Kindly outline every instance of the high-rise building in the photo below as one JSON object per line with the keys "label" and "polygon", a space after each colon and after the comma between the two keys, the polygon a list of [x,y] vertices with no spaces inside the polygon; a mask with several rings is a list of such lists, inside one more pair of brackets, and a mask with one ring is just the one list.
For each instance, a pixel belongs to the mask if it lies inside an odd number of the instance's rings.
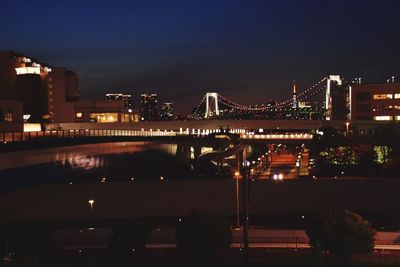
{"label": "high-rise building", "polygon": [[349,89],[348,91],[349,86],[347,84],[343,83],[339,85],[337,82],[331,82],[331,94],[332,104],[331,102],[332,109],[331,114],[332,120],[349,120],[349,109],[350,105],[349,100]]}
{"label": "high-rise building", "polygon": [[21,101],[23,106],[23,114],[30,115],[30,122],[74,122],[74,103],[71,101],[76,101],[79,97],[79,84],[77,76],[71,71],[69,71],[62,67],[52,67],[37,60],[11,51],[0,51],[0,99],[5,99],[17,101]]}
{"label": "high-rise building", "polygon": [[171,102],[163,102],[161,106],[161,110],[160,117],[161,120],[173,120],[173,103]]}
{"label": "high-rise building", "polygon": [[351,103],[350,108],[351,120],[366,120],[389,121],[400,121],[400,83],[394,83],[394,81],[389,83],[369,84],[353,84],[349,87],[350,103]]}
{"label": "high-rise building", "polygon": [[141,97],[141,119],[142,121],[149,120],[157,120],[159,119],[158,112],[158,95],[156,94],[142,94]]}
{"label": "high-rise building", "polygon": [[124,103],[124,107],[130,109],[132,109],[132,97],[130,94],[114,93],[108,93],[110,94],[106,94],[106,97],[107,101],[120,101]]}

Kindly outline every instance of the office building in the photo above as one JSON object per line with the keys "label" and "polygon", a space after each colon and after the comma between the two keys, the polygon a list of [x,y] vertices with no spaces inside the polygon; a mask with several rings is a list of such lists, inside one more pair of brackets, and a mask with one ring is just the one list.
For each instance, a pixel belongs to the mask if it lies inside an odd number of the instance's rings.
{"label": "office building", "polygon": [[142,94],[141,97],[141,120],[144,121],[158,120],[159,119],[158,108],[158,95],[156,94]]}
{"label": "office building", "polygon": [[350,112],[352,120],[366,120],[389,121],[400,121],[400,83],[395,83],[368,84],[354,84],[349,87],[350,101]]}
{"label": "office building", "polygon": [[338,83],[332,81],[331,86],[332,111],[331,114],[332,120],[348,120],[350,119],[349,115],[350,107],[349,86],[349,85],[343,83],[339,85]]}
{"label": "office building", "polygon": [[79,101],[75,103],[75,122],[94,122],[101,123],[132,122],[138,122],[140,117],[137,111],[130,109],[126,108],[123,101],[112,101],[105,100],[101,101]]}
{"label": "office building", "polygon": [[173,103],[171,102],[163,102],[161,105],[160,120],[173,120]]}
{"label": "office building", "polygon": [[31,122],[74,122],[74,106],[73,102],[79,98],[79,86],[78,77],[71,71],[67,70],[63,67],[50,67],[49,65],[42,63],[35,59],[21,54],[10,51],[0,51],[0,99],[4,99],[18,101],[22,102],[24,116],[29,114]]}
{"label": "office building", "polygon": [[132,109],[132,97],[130,94],[114,93],[108,93],[110,94],[106,94],[106,100],[109,101],[120,101],[124,103],[124,107],[130,109]]}

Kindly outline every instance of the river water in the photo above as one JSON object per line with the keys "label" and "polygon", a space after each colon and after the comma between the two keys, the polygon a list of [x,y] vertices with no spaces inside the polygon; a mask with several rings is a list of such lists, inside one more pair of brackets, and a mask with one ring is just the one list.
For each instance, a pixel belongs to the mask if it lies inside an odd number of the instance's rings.
{"label": "river water", "polygon": [[178,163],[176,157],[177,144],[170,144],[151,142],[127,142],[121,143],[96,144],[26,151],[0,154],[0,192],[12,191],[24,188],[46,184],[55,183],[97,182],[152,180],[167,180],[173,177],[178,179],[189,174],[190,165],[183,163]]}

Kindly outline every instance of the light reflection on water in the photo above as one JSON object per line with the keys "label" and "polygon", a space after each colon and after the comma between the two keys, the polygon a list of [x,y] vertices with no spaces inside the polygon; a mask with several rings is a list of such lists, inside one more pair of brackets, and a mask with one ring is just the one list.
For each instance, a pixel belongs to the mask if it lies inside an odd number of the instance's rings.
{"label": "light reflection on water", "polygon": [[[102,145],[82,147],[74,151],[71,147],[67,147],[62,151],[57,151],[52,155],[47,154],[42,156],[48,161],[44,163],[4,170],[0,170],[0,192],[11,191],[28,187],[52,183],[89,182],[96,182],[106,177],[108,181],[130,181],[134,176],[135,180],[155,180],[160,178],[160,176],[167,177],[176,175],[177,167],[176,154],[177,144],[164,144],[145,142],[139,142],[133,143],[131,142],[124,145],[108,146]],[[21,159],[22,163],[28,159]],[[49,158],[54,160],[49,162]]]}
{"label": "light reflection on water", "polygon": [[109,162],[102,157],[100,156],[91,156],[89,157],[79,157],[69,158],[62,162],[60,163],[65,167],[70,167],[74,169],[78,169],[80,168],[85,170],[89,170],[97,168],[102,168],[107,167],[108,163]]}
{"label": "light reflection on water", "polygon": [[[61,152],[56,154],[56,158],[55,162],[59,162],[65,167],[76,169],[82,169],[86,170],[99,169],[107,168],[109,163],[109,158],[105,155],[125,155],[125,157],[129,157],[129,154],[140,154],[141,152],[152,151],[154,152],[152,153],[161,152],[165,153],[170,156],[175,157],[177,148],[177,144],[148,144],[141,142],[138,144],[120,147],[116,149],[115,147],[107,149],[102,150],[100,155],[87,155],[90,153],[83,153],[65,152]],[[135,164],[135,161],[130,163]]]}

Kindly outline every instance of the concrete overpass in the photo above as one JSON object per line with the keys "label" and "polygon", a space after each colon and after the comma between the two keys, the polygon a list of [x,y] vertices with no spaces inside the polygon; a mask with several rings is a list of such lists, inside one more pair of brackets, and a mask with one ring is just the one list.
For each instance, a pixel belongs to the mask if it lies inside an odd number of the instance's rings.
{"label": "concrete overpass", "polygon": [[[218,129],[222,126],[224,127],[229,126],[230,129],[270,129],[293,130],[316,130],[322,127],[333,127],[339,130],[345,130],[346,126],[346,121],[341,121],[333,120],[329,121],[313,120],[195,120],[191,121],[149,121],[134,123],[59,123],[45,124],[44,126],[46,130],[66,129],[110,129],[133,130],[147,130],[151,129],[172,130],[177,131],[182,128],[184,132],[187,129],[191,130]],[[381,125],[387,125],[394,122],[376,121],[358,121],[354,120],[350,122],[350,127],[356,128],[359,130],[366,130]]]}

